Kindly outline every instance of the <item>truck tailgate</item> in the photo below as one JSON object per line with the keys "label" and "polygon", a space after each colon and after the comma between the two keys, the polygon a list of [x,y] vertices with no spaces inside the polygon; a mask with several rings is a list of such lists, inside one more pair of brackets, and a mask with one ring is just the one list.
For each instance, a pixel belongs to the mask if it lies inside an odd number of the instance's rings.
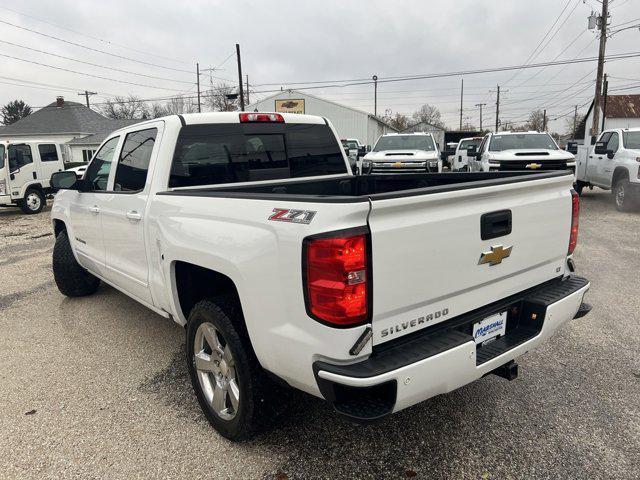
{"label": "truck tailgate", "polygon": [[[377,200],[372,196],[369,223],[372,239],[373,295],[373,344],[379,344],[430,326],[562,275],[565,270],[572,211],[571,189],[573,176],[566,176],[414,196],[402,196]],[[510,211],[512,227],[511,233],[486,240],[481,239],[481,219],[484,214],[503,212],[495,217],[488,217],[489,224],[496,220],[494,235],[498,234],[506,211]],[[480,263],[482,253],[492,253],[492,248],[499,254],[485,258],[486,263]],[[510,247],[510,254],[498,264],[499,257]]]}

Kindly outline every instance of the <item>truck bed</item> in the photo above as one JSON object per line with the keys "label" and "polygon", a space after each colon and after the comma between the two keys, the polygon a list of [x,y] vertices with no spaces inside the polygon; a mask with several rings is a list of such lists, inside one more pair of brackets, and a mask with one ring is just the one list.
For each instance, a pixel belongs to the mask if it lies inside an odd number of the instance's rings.
{"label": "truck bed", "polygon": [[158,195],[176,195],[233,198],[281,200],[327,203],[345,203],[360,202],[438,193],[475,188],[508,184],[533,180],[557,177],[572,174],[569,170],[537,172],[525,171],[484,172],[434,173],[414,174],[348,176],[306,180],[290,180],[260,184],[230,185],[192,188],[188,187],[162,192]]}

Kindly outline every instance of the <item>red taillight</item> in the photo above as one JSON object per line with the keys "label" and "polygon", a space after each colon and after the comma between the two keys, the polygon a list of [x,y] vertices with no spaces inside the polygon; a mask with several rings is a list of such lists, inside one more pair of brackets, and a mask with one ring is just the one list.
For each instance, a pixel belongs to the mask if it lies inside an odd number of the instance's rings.
{"label": "red taillight", "polygon": [[308,312],[313,318],[335,326],[352,326],[365,322],[368,318],[369,310],[368,245],[366,233],[349,236],[340,236],[325,238],[310,238],[305,240],[304,249],[304,286]]}
{"label": "red taillight", "polygon": [[578,237],[579,215],[579,196],[576,191],[572,189],[571,191],[572,199],[572,215],[570,237],[569,241],[568,254],[572,254],[575,249],[577,243]]}
{"label": "red taillight", "polygon": [[273,113],[239,113],[240,123],[262,122],[279,123],[284,123],[284,119],[281,114]]}

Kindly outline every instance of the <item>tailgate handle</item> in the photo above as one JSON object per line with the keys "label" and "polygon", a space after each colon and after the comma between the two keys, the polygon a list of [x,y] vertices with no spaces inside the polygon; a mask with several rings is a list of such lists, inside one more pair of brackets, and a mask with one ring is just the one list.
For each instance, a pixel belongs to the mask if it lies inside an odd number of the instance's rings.
{"label": "tailgate handle", "polygon": [[481,215],[481,240],[487,240],[507,235],[511,233],[512,229],[512,214],[511,210],[502,210],[500,211],[492,212]]}

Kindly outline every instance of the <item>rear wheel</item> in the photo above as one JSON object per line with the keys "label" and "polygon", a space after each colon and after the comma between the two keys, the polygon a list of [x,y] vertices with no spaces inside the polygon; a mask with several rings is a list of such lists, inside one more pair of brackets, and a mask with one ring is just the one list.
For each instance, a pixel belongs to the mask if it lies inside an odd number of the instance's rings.
{"label": "rear wheel", "polygon": [[42,211],[46,203],[46,200],[44,194],[41,190],[37,189],[28,189],[25,194],[24,200],[20,201],[19,205],[24,214],[36,214]]}
{"label": "rear wheel", "polygon": [[66,231],[62,231],[57,236],[53,252],[53,271],[56,284],[60,292],[66,296],[71,297],[78,297],[93,294],[98,288],[101,280],[94,276],[78,264],[74,256]]}
{"label": "rear wheel", "polygon": [[617,180],[612,190],[613,199],[617,210],[623,212],[627,212],[631,210],[635,207],[635,203],[633,198],[631,196],[629,189],[629,181],[625,178]]}
{"label": "rear wheel", "polygon": [[231,440],[241,440],[249,437],[267,420],[270,403],[267,399],[267,393],[274,388],[260,366],[242,327],[242,314],[237,300],[225,298],[204,299],[194,306],[190,314],[187,329],[187,362],[192,384],[199,403],[208,421],[223,436]]}

